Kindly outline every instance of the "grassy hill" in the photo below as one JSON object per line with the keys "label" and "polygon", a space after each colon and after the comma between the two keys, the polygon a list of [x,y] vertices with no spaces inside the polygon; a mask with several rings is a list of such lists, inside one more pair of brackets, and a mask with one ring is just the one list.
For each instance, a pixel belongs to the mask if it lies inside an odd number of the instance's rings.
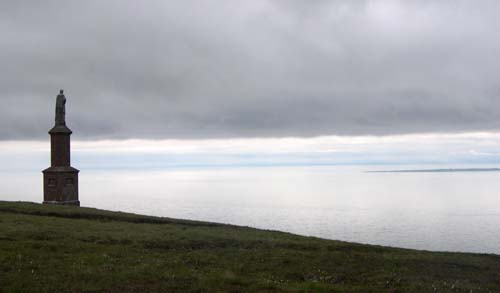
{"label": "grassy hill", "polygon": [[448,291],[479,292],[500,291],[500,256],[458,253],[431,252],[366,245],[299,236],[287,233],[210,223],[144,216],[86,208],[62,206],[49,206],[30,203],[0,201],[0,287],[4,292],[19,291],[93,291],[97,292],[150,291],[187,292],[240,291],[365,292],[439,292]]}

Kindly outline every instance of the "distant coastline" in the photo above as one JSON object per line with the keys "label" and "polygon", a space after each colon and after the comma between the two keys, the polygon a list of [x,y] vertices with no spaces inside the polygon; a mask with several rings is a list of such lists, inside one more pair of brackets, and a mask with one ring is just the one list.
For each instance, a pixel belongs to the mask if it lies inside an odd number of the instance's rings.
{"label": "distant coastline", "polygon": [[455,168],[457,169],[451,168],[447,168],[449,169],[426,169],[404,170],[384,170],[366,171],[366,173],[436,173],[457,172],[500,172],[500,168]]}

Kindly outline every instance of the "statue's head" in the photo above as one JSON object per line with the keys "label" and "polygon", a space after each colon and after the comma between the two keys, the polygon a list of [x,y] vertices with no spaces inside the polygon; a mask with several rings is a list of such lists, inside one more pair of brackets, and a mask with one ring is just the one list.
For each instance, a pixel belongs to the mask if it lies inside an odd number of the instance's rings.
{"label": "statue's head", "polygon": [[60,89],[60,93],[58,94],[63,95],[63,89]]}

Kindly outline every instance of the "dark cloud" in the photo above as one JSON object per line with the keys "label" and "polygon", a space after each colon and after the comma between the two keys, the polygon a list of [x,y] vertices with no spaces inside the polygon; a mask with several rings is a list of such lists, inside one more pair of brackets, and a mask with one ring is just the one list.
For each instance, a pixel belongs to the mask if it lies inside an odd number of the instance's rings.
{"label": "dark cloud", "polygon": [[245,137],[386,134],[417,132],[447,132],[481,130],[500,130],[500,38],[500,3],[495,1],[254,1],[182,1],[5,1],[0,4],[0,98],[0,139],[43,139],[52,122],[55,96],[60,88],[65,88],[68,99],[68,121],[80,138],[182,138]]}

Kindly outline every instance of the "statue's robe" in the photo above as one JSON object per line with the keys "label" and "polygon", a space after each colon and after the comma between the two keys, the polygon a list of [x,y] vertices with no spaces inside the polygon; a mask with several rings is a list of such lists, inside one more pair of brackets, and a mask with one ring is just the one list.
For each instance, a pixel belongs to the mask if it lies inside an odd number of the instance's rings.
{"label": "statue's robe", "polygon": [[56,125],[65,125],[65,109],[66,99],[64,95],[63,94],[59,94],[57,97],[56,104],[56,115],[55,119]]}

